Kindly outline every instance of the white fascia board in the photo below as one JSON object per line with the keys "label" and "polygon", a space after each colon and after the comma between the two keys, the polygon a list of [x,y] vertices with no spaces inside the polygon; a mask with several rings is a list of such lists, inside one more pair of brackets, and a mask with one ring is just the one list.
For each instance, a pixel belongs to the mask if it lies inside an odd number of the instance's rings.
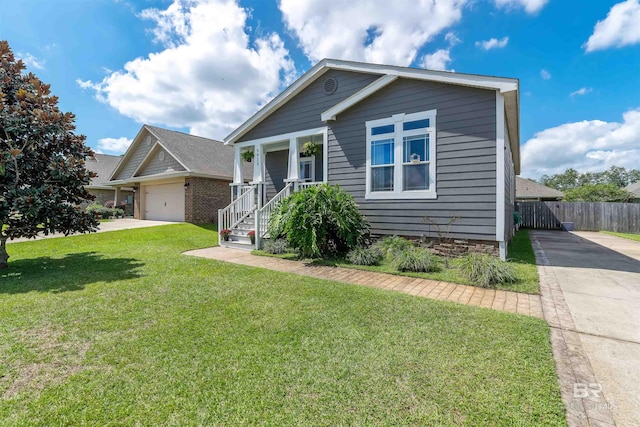
{"label": "white fascia board", "polygon": [[500,242],[504,242],[505,224],[506,220],[505,215],[505,124],[504,95],[496,90],[496,241]]}
{"label": "white fascia board", "polygon": [[321,121],[335,120],[337,115],[345,111],[379,90],[385,87],[397,79],[398,75],[384,75],[367,86],[329,109],[321,113]]}
{"label": "white fascia board", "polygon": [[240,138],[263,120],[274,111],[287,102],[313,82],[316,78],[325,73],[328,69],[325,65],[327,60],[323,60],[319,62],[285,90],[273,99],[225,138],[223,140],[225,145],[234,144]]}
{"label": "white fascia board", "polygon": [[333,69],[347,71],[380,74],[393,75],[400,77],[421,80],[425,80],[474,87],[497,90],[504,92],[512,91],[518,89],[518,83],[516,79],[458,73],[452,72],[413,69],[402,67],[397,67],[385,65],[357,63],[335,60],[327,60],[326,67]]}
{"label": "white fascia board", "polygon": [[179,172],[175,172],[151,175],[131,178],[123,180],[117,180],[111,181],[106,185],[113,186],[129,185],[141,182],[162,180],[171,178],[190,177],[196,177],[218,179],[228,181],[232,181],[232,178],[228,176],[223,176],[211,174],[185,171],[181,171]]}
{"label": "white fascia board", "polygon": [[247,147],[272,143],[277,142],[288,141],[293,138],[295,138],[317,134],[321,134],[327,130],[326,126],[323,127],[303,130],[289,133],[266,137],[248,141],[244,141],[240,143],[237,143],[238,146],[243,147]]}

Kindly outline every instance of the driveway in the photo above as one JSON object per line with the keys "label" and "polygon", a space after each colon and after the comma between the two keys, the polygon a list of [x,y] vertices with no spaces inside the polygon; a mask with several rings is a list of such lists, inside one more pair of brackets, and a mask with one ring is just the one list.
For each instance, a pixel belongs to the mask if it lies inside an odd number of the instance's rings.
{"label": "driveway", "polygon": [[[175,222],[144,220],[140,220],[129,218],[124,218],[120,219],[114,219],[100,224],[98,228],[98,232],[104,232],[121,230],[157,226],[162,225],[175,224]],[[40,234],[34,240],[38,240],[48,238],[52,238],[65,237],[64,234],[57,233],[46,236]],[[33,240],[34,239],[19,238],[19,239],[10,240],[6,243],[14,243]]]}
{"label": "driveway", "polygon": [[[542,267],[541,279],[556,281],[561,293],[551,290],[556,307],[562,304],[562,298],[571,316],[563,316],[559,309],[557,326],[550,320],[553,338],[555,325],[561,330],[560,334],[567,340],[567,358],[575,357],[570,368],[574,371],[575,384],[563,384],[565,391],[568,386],[573,389],[573,401],[569,401],[568,408],[580,398],[589,396],[589,401],[581,401],[581,405],[587,406],[588,422],[595,426],[599,421],[606,425],[608,410],[618,426],[640,426],[640,243],[599,233],[576,232],[572,233],[537,230],[531,233],[535,245],[537,240],[547,267]],[[591,370],[595,378],[595,383],[590,383],[589,375],[583,373]],[[556,358],[560,371],[565,361]],[[571,342],[571,333],[580,338]],[[603,399],[596,399],[601,392]],[[563,383],[563,375],[558,372]]]}

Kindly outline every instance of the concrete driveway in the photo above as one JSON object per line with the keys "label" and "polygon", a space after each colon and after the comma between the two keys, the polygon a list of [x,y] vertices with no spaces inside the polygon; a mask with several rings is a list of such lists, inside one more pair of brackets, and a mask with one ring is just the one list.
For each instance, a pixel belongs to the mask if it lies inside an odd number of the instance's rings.
{"label": "concrete driveway", "polygon": [[[98,232],[104,232],[147,227],[172,224],[176,224],[175,222],[144,220],[139,220],[131,218],[123,218],[121,219],[114,219],[100,224],[98,228]],[[33,240],[38,240],[48,238],[52,238],[65,237],[64,234],[56,233],[45,236],[41,234],[34,239],[21,238],[13,240],[10,240],[6,243],[14,243]]]}
{"label": "concrete driveway", "polygon": [[[551,328],[557,326],[567,342],[566,353],[559,359],[556,353],[556,362],[560,370],[565,362],[562,357],[575,359],[570,363],[575,384],[563,384],[563,389],[571,388],[573,400],[565,401],[570,412],[580,399],[580,404],[586,407],[587,419],[578,420],[580,425],[611,425],[611,416],[617,426],[640,426],[640,243],[599,233],[576,232],[572,233],[537,230],[531,233],[535,245],[537,241],[547,261],[540,279],[556,280],[561,294],[555,290],[551,291],[556,306],[563,298],[570,315],[565,317],[558,309],[560,319],[557,325],[550,321]],[[590,368],[595,378],[595,383],[588,374]],[[571,342],[571,333],[579,337]],[[563,375],[559,372],[562,384]]]}

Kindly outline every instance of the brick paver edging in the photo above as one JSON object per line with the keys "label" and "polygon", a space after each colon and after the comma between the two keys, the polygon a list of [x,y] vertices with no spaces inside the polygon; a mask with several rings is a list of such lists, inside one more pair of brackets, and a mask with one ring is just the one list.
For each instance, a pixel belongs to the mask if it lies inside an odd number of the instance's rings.
{"label": "brick paver edging", "polygon": [[332,280],[358,285],[396,291],[427,298],[443,300],[502,311],[543,318],[542,302],[540,296],[509,291],[490,289],[418,278],[339,267],[323,266],[297,261],[253,255],[249,251],[243,250],[219,247],[213,247],[204,249],[188,251],[185,255],[207,258],[239,264],[323,279]]}
{"label": "brick paver edging", "polygon": [[608,407],[606,399],[602,394],[597,397],[590,394],[584,398],[576,394],[576,385],[593,384],[598,383],[590,363],[583,349],[580,337],[576,331],[574,321],[567,304],[555,273],[540,244],[537,239],[534,231],[529,231],[538,266],[542,304],[545,319],[550,327],[551,343],[561,390],[561,396],[566,408],[567,422],[570,427],[579,426],[616,426]]}

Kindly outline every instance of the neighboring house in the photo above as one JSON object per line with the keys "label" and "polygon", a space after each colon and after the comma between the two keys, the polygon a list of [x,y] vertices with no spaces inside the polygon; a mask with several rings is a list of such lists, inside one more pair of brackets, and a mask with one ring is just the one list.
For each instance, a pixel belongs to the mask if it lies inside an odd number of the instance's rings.
{"label": "neighboring house", "polygon": [[[94,154],[94,158],[86,160],[86,168],[98,175],[91,179],[90,185],[84,187],[89,193],[95,196],[95,202],[105,205],[106,203],[115,201],[116,190],[108,184],[109,179],[122,157],[103,154]],[[120,203],[117,207],[123,208],[126,215],[133,215],[133,190],[130,188],[125,188],[121,191],[120,198]],[[89,204],[86,203],[81,206],[85,207]]]}
{"label": "neighboring house", "polygon": [[[326,59],[321,61],[228,136],[224,143],[235,147],[234,187],[243,188],[241,152],[254,150],[252,191],[235,191],[235,203],[219,213],[224,227],[231,227],[239,242],[256,217],[256,246],[265,235],[269,216],[276,201],[295,189],[321,182],[338,184],[353,196],[370,224],[372,234],[438,237],[436,224],[444,230],[452,217],[459,217],[449,229],[451,237],[488,245],[505,258],[508,240],[513,236],[513,213],[515,197],[515,175],[520,170],[519,135],[519,81],[515,79],[426,70]],[[321,149],[313,156],[305,156],[301,146],[310,141],[317,143]],[[256,212],[252,201],[257,194]],[[250,221],[240,220],[244,214]]]}
{"label": "neighboring house", "polygon": [[227,205],[231,199],[230,185],[233,176],[234,150],[221,142],[146,125],[143,125],[112,174],[109,185],[117,189],[125,187],[133,187],[135,191],[134,218],[141,219],[173,221],[184,221],[194,223],[213,222],[217,217],[217,210]]}
{"label": "neighboring house", "polygon": [[633,200],[634,203],[640,203],[640,181],[637,182],[632,184],[631,184],[624,189],[634,195]]}
{"label": "neighboring house", "polygon": [[563,192],[543,185],[531,180],[517,176],[516,179],[516,201],[556,201],[562,199],[564,196]]}

